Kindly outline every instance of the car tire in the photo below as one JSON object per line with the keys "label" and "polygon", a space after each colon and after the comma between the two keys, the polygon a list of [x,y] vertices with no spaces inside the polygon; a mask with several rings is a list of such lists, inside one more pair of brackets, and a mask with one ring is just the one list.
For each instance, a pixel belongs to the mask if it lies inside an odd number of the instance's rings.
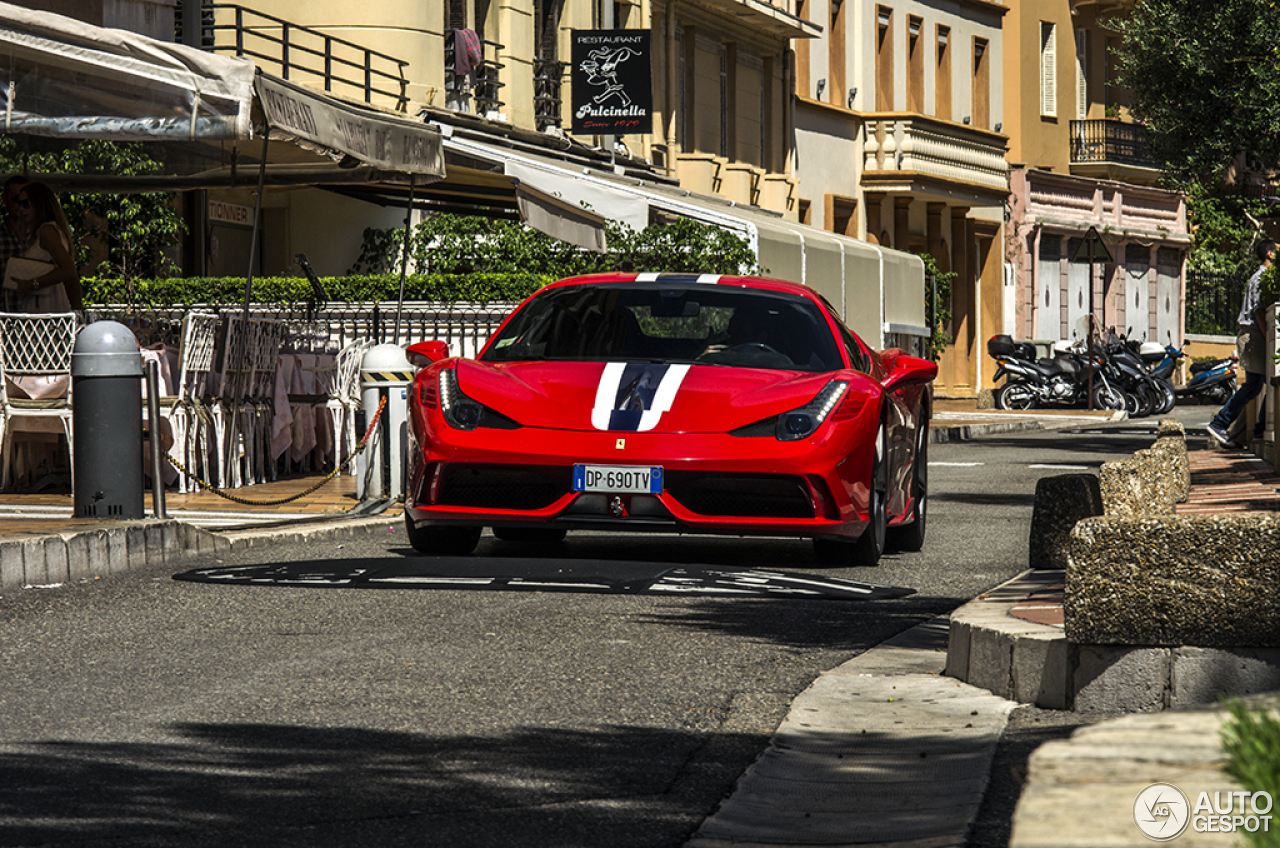
{"label": "car tire", "polygon": [[406,510],[405,517],[406,534],[413,548],[420,553],[440,555],[463,556],[471,554],[478,544],[482,528],[465,526],[434,526],[416,527]]}
{"label": "car tire", "polygon": [[919,552],[923,546],[926,528],[927,506],[927,461],[928,427],[926,421],[918,438],[919,442],[914,464],[912,481],[913,515],[910,523],[888,528],[888,545],[895,550],[906,552]]}
{"label": "car tire", "polygon": [[567,534],[565,530],[552,528],[538,527],[493,527],[492,531],[495,537],[502,541],[515,543],[545,545],[555,545],[565,540]]}
{"label": "car tire", "polygon": [[885,425],[881,423],[877,436],[875,453],[870,480],[868,511],[870,520],[852,547],[852,564],[867,567],[878,565],[886,546],[888,523],[887,508],[889,476],[888,472],[887,435]]}

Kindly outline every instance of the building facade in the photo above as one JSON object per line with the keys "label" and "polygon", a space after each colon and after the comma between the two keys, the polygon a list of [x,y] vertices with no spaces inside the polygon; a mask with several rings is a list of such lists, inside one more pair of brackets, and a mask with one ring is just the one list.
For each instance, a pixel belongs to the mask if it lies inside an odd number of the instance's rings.
{"label": "building facade", "polygon": [[940,271],[955,273],[949,304],[951,344],[941,358],[937,390],[942,393],[971,395],[982,380],[981,337],[998,324],[1003,308],[1001,209],[1009,196],[1001,83],[1002,26],[1008,7],[986,0],[807,0],[800,13],[825,28],[820,38],[796,43],[796,154],[801,218],[817,227],[862,238],[870,243],[933,256]]}
{"label": "building facade", "polygon": [[[1184,196],[1156,187],[1160,172],[1146,153],[1141,127],[1128,119],[1126,92],[1115,84],[1119,40],[1107,21],[1128,14],[1138,0],[1024,0],[1012,5],[1005,27],[1006,62],[1004,76],[1006,115],[1010,138],[1011,194],[1005,229],[1006,259],[1016,289],[1005,323],[1014,336],[1051,341],[1085,339],[1092,313],[1096,328],[1111,328],[1130,337],[1177,344],[1184,336],[1185,267],[1190,244]],[[1087,262],[1087,245],[1096,233],[1094,264]]]}

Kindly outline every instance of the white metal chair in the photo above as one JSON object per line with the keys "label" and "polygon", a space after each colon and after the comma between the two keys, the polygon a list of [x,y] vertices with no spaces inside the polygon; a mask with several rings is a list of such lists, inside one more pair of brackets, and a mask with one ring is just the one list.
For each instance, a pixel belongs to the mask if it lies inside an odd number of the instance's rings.
{"label": "white metal chair", "polygon": [[[333,427],[334,461],[336,468],[355,450],[358,438],[355,427],[356,413],[361,405],[359,386],[360,366],[364,355],[372,344],[370,340],[359,340],[349,344],[339,352],[334,382],[326,403],[332,419]],[[348,471],[352,476],[356,473],[353,465]]]}
{"label": "white metal chair", "polygon": [[252,440],[254,408],[249,399],[252,388],[257,322],[246,322],[240,315],[229,315],[224,318],[225,324],[215,395],[211,400],[215,438],[215,449],[218,455],[215,484],[219,488],[234,488],[243,485],[242,461],[252,456]]}
{"label": "white metal chair", "polygon": [[[178,374],[174,377],[176,395],[160,397],[159,402],[171,425],[174,441],[169,454],[192,474],[203,474],[207,479],[210,475],[210,439],[213,422],[212,412],[205,404],[208,380],[213,364],[219,317],[211,313],[190,312],[182,318],[178,357]],[[195,491],[196,485],[188,485],[187,475],[179,475],[179,492]]]}
{"label": "white metal chair", "polygon": [[[75,313],[33,314],[0,313],[0,467],[0,489],[7,489],[14,456],[13,444],[14,424],[18,418],[55,419],[61,424],[67,440],[71,463],[74,469],[74,453],[70,380],[71,358],[77,330],[78,319]],[[57,397],[18,397],[18,381],[25,378],[47,378],[51,383],[65,376],[66,390]]]}
{"label": "white metal chair", "polygon": [[280,350],[288,333],[288,326],[284,321],[273,319],[252,319],[255,326],[253,337],[252,371],[248,400],[252,408],[250,447],[247,473],[257,483],[265,482],[268,474],[273,481],[276,477],[274,463],[268,462],[271,444],[272,421],[274,417],[273,395]]}

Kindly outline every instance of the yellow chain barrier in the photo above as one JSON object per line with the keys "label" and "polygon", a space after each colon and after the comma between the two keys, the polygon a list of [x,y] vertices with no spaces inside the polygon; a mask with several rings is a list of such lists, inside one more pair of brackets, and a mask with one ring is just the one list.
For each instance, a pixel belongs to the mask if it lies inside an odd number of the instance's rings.
{"label": "yellow chain barrier", "polygon": [[363,452],[387,404],[387,398],[383,395],[376,412],[363,437],[349,456],[341,463],[335,463],[335,468],[322,480],[299,493],[285,498],[269,500],[252,500],[236,496],[216,487],[188,470],[179,462],[170,456],[167,460],[200,487],[225,499],[239,504],[251,506],[279,506],[299,499],[316,491],[339,474],[358,456]]}

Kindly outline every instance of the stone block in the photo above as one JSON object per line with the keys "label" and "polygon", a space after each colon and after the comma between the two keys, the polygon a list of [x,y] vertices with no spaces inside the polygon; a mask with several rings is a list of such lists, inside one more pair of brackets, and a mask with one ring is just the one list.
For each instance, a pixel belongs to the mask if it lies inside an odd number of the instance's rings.
{"label": "stone block", "polygon": [[136,523],[130,523],[125,529],[127,560],[127,566],[130,570],[144,568],[147,564],[147,531],[144,525]]}
{"label": "stone block", "polygon": [[44,539],[40,537],[25,538],[21,542],[24,552],[23,556],[24,572],[23,586],[47,585],[49,583],[45,555]]}
{"label": "stone block", "polygon": [[122,526],[113,526],[102,530],[106,540],[109,574],[122,573],[128,571],[131,567],[129,556],[127,528]]}
{"label": "stone block", "polygon": [[1024,635],[1015,640],[1011,662],[1012,700],[1049,709],[1066,710],[1071,708],[1071,695],[1069,688],[1075,648],[1060,634]]}
{"label": "stone block", "polygon": [[1160,502],[1183,503],[1188,499],[1190,485],[1190,473],[1185,438],[1173,437],[1158,438],[1150,450],[1150,458],[1154,465],[1153,469],[1155,484],[1161,488]]}
{"label": "stone block", "polygon": [[960,619],[953,615],[949,625],[945,675],[963,681],[968,681],[971,626],[967,621]]}
{"label": "stone block", "polygon": [[46,580],[47,584],[63,584],[69,582],[70,574],[67,541],[60,536],[55,535],[44,538]]}
{"label": "stone block", "polygon": [[1280,648],[1226,649],[1185,647],[1172,650],[1170,708],[1174,708],[1217,703],[1221,696],[1242,696],[1280,690]]}
{"label": "stone block", "polygon": [[0,543],[0,591],[5,591],[21,589],[24,584],[25,576],[24,566],[25,548],[23,544],[15,540],[7,540]]}
{"label": "stone block", "polygon": [[994,400],[994,391],[991,389],[981,389],[977,395],[977,399],[976,408],[985,410],[988,409],[995,409],[996,407]]}
{"label": "stone block", "polygon": [[1015,635],[1008,631],[975,627],[971,636],[967,683],[987,690],[1000,697],[1010,698],[1012,675],[1011,668]]}
{"label": "stone block", "polygon": [[90,533],[75,533],[64,537],[68,570],[68,578],[70,582],[80,582],[88,579],[92,576],[90,561]]}
{"label": "stone block", "polygon": [[1099,645],[1081,645],[1076,647],[1076,665],[1072,678],[1074,697],[1073,709],[1078,712],[1154,712],[1166,709],[1170,662],[1170,650],[1166,648],[1140,648]]}
{"label": "stone block", "polygon": [[1200,515],[1135,517],[1105,516],[1079,521],[1071,535],[1064,598],[1065,633],[1068,640],[1077,644],[1218,647],[1280,647],[1280,512]]}
{"label": "stone block", "polygon": [[105,531],[101,529],[96,529],[82,534],[87,544],[89,574],[93,577],[105,577],[111,573],[108,537]]}
{"label": "stone block", "polygon": [[144,531],[146,564],[150,566],[163,566],[166,562],[165,555],[162,523],[148,520],[143,526]]}
{"label": "stone block", "polygon": [[1099,472],[1099,485],[1105,514],[1129,516],[1156,515],[1173,515],[1174,509],[1171,486],[1161,485],[1158,468],[1159,459],[1153,456],[1149,450],[1139,450],[1132,458],[1107,462],[1102,465]]}
{"label": "stone block", "polygon": [[1029,567],[1036,569],[1066,569],[1070,531],[1079,520],[1104,514],[1098,478],[1092,474],[1067,474],[1040,478],[1036,484],[1029,542]]}

